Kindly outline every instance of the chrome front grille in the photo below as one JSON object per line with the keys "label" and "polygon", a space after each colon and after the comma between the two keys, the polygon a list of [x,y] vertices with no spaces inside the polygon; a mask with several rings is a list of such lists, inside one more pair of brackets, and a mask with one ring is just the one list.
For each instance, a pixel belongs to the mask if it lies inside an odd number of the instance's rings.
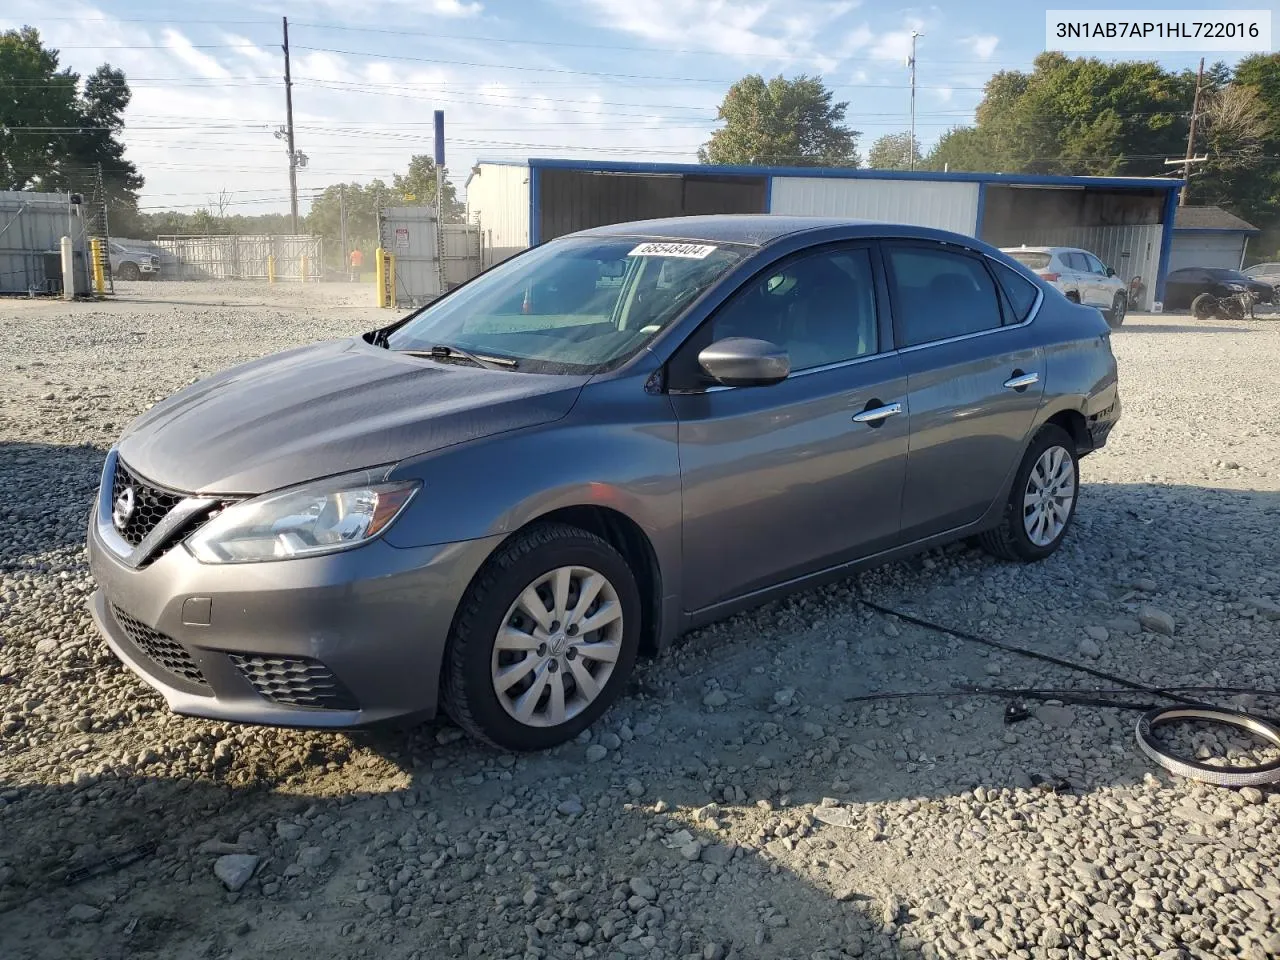
{"label": "chrome front grille", "polygon": [[129,470],[121,460],[117,458],[112,485],[111,502],[114,508],[126,490],[132,490],[133,509],[123,529],[117,526],[118,533],[132,546],[136,547],[164,518],[183,499],[183,495],[148,483]]}

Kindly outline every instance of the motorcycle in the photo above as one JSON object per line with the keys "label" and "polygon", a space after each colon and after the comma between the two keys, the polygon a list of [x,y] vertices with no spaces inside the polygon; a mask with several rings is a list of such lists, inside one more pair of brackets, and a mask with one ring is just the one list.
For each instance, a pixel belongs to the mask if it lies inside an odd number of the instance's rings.
{"label": "motorcycle", "polygon": [[1223,297],[1218,297],[1206,292],[1195,297],[1191,305],[1191,311],[1197,320],[1205,320],[1215,318],[1238,321],[1245,319],[1246,315],[1250,318],[1254,318],[1254,305],[1257,301],[1255,296],[1249,292],[1242,292]]}

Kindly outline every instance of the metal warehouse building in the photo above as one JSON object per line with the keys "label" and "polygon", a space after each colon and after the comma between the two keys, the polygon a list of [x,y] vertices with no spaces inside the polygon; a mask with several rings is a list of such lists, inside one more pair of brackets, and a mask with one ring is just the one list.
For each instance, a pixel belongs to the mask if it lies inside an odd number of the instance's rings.
{"label": "metal warehouse building", "polygon": [[1146,310],[1163,296],[1180,180],[1153,178],[1074,177],[984,173],[939,173],[827,168],[797,168],[533,159],[525,161],[480,161],[466,182],[468,220],[481,228],[485,268],[533,245],[576,231],[605,224],[661,217],[719,213],[766,213],[835,216],[908,223],[957,231],[999,246],[1032,245],[1080,246],[1095,253],[1127,282],[1135,275],[1142,277]]}

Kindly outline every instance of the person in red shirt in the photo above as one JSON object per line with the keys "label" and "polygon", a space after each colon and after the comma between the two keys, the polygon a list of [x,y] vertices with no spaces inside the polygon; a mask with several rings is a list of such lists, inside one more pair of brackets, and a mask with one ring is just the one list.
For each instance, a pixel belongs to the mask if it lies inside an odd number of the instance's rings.
{"label": "person in red shirt", "polygon": [[360,249],[356,248],[351,251],[349,259],[351,279],[359,282],[363,263],[363,255]]}

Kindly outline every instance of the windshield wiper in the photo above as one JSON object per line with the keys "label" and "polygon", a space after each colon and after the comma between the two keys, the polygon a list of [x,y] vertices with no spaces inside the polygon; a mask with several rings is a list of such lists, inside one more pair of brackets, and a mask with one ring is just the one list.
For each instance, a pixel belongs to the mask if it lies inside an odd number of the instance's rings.
{"label": "windshield wiper", "polygon": [[430,357],[436,359],[461,359],[469,361],[479,366],[494,369],[515,369],[518,365],[518,361],[512,358],[477,355],[459,347],[441,344],[432,346],[427,350],[409,350],[399,351],[409,355]]}

